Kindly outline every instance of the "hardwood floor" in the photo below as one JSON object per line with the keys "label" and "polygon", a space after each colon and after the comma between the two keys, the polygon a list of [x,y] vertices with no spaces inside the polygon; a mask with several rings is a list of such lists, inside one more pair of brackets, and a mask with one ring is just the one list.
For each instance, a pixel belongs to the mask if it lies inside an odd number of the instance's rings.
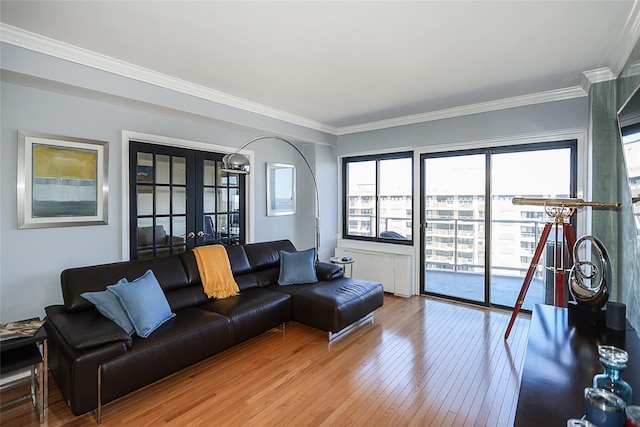
{"label": "hardwood floor", "polygon": [[[507,342],[503,338],[511,312],[484,309],[421,296],[405,299],[386,295],[384,306],[375,312],[375,320],[329,344],[325,333],[294,322],[287,323],[285,333],[275,329],[104,406],[103,426],[159,425],[201,426],[512,426],[515,414],[520,374],[529,326],[529,317],[520,315]],[[76,418],[65,405],[54,383],[50,380],[50,402],[45,425],[64,426],[95,425],[95,418],[92,413]],[[38,425],[35,412],[29,402],[2,410],[0,422],[3,426]]]}

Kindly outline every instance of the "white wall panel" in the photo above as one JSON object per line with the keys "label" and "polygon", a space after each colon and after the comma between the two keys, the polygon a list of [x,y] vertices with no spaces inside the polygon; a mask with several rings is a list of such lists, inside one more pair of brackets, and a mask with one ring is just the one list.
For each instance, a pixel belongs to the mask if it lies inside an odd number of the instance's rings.
{"label": "white wall panel", "polygon": [[[401,296],[407,297],[412,295],[413,261],[413,257],[409,255],[405,255],[348,248],[336,248],[336,257],[348,256],[353,257],[355,261],[352,265],[352,277],[383,283],[384,291],[386,292]],[[349,267],[347,267],[347,273],[349,273]]]}

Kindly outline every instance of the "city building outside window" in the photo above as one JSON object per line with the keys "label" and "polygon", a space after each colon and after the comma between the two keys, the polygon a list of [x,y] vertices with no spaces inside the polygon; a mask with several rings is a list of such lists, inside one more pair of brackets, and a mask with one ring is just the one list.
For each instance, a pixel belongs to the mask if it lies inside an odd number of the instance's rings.
{"label": "city building outside window", "polygon": [[343,222],[343,238],[407,244],[413,244],[413,156],[412,152],[374,155],[343,158],[343,202],[345,207]]}

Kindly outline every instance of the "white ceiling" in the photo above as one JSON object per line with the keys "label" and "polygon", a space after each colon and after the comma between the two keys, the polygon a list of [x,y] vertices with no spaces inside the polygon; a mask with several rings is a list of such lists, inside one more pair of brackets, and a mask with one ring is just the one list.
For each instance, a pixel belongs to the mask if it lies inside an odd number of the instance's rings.
{"label": "white ceiling", "polygon": [[403,1],[310,2],[118,1],[0,1],[0,21],[4,24],[34,33],[275,110],[337,128],[351,126],[576,87],[584,81],[583,72],[608,67],[615,75],[621,68],[638,36],[638,5],[636,1]]}

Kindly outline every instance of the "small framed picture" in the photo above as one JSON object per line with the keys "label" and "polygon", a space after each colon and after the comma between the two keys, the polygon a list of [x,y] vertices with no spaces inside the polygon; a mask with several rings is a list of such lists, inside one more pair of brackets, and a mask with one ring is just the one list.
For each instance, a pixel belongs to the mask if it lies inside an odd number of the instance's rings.
{"label": "small framed picture", "polygon": [[293,215],[296,211],[296,179],[295,166],[290,164],[276,163],[267,163],[267,216]]}
{"label": "small framed picture", "polygon": [[18,229],[107,224],[108,180],[108,142],[68,137],[24,131],[18,131],[18,174],[17,178],[18,214]]}

